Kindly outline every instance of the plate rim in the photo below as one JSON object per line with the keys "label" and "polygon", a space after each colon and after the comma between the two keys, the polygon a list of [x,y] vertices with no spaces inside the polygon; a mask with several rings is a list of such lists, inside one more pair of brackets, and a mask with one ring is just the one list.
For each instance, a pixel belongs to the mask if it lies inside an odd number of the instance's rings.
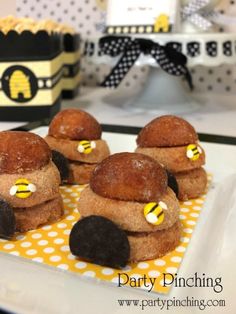
{"label": "plate rim", "polygon": [[[222,144],[236,146],[236,137],[207,133],[198,133],[199,139],[202,143],[203,142]],[[140,132],[142,128],[140,127],[130,126],[126,125],[110,124],[101,124],[102,128],[102,131],[107,132],[125,134],[136,135]],[[41,120],[28,123],[20,127],[18,127],[11,130],[18,131],[30,131],[39,127],[46,126],[48,126],[50,122],[50,119],[43,119],[45,120]]]}

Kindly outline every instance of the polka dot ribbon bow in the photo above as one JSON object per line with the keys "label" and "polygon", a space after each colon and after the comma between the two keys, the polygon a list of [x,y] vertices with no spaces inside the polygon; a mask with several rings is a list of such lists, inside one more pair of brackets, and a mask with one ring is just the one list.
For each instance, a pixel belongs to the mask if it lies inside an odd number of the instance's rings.
{"label": "polka dot ribbon bow", "polygon": [[115,36],[107,36],[100,39],[99,46],[101,53],[114,57],[121,55],[120,59],[111,72],[105,79],[101,85],[103,87],[114,88],[118,87],[121,82],[132,67],[141,54],[150,55],[154,58],[159,66],[166,72],[171,75],[178,76],[185,76],[191,90],[193,88],[191,75],[188,70],[186,65],[187,63],[187,58],[181,53],[169,46],[162,46],[150,40],[144,39],[139,38],[133,39],[129,37],[121,36],[123,37]]}
{"label": "polka dot ribbon bow", "polygon": [[182,7],[181,11],[182,15],[182,19],[190,22],[201,29],[206,31],[207,30],[213,26],[212,22],[208,20],[208,17],[214,12],[210,9],[211,10],[207,9],[207,7],[210,3],[212,1],[208,0],[190,0],[188,4]]}

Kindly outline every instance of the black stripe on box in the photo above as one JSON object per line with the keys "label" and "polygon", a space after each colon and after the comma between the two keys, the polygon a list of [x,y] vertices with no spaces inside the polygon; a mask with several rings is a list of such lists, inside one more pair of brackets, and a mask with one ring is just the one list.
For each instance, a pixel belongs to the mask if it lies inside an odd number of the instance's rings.
{"label": "black stripe on box", "polygon": [[64,51],[67,52],[74,52],[80,49],[81,38],[79,34],[72,34],[66,33],[68,34],[64,34],[63,39]]}
{"label": "black stripe on box", "polygon": [[80,60],[75,63],[73,64],[64,64],[63,67],[63,76],[67,78],[78,76],[77,75],[80,69]]}
{"label": "black stripe on box", "polygon": [[[55,114],[60,110],[61,104],[61,95],[54,103],[53,105],[45,106],[46,105],[28,106],[0,106],[0,120],[3,121],[37,121],[40,119],[45,119],[45,117],[49,117],[51,120]],[[41,120],[40,123],[43,123],[44,120]]]}
{"label": "black stripe on box", "polygon": [[78,84],[73,90],[63,89],[62,92],[62,98],[65,99],[74,99],[79,93],[79,88],[80,84]]}
{"label": "black stripe on box", "polygon": [[155,32],[154,27],[155,29],[154,25],[126,25],[118,26],[120,25],[112,26],[108,26],[105,31],[105,33],[112,35],[113,34],[136,34],[141,34],[160,33],[168,33],[172,31],[173,27],[170,23],[169,26],[169,27],[167,32],[163,32],[161,28],[159,32]]}
{"label": "black stripe on box", "polygon": [[[51,89],[58,84],[58,83],[61,79],[63,75],[63,68],[60,68],[53,76],[49,77],[35,77],[37,78],[38,86],[38,90],[42,90],[47,89],[45,90]],[[1,83],[0,92],[2,89],[3,91],[2,85]],[[49,81],[50,85],[48,83]],[[0,81],[1,82],[1,78]]]}
{"label": "black stripe on box", "polygon": [[0,32],[0,62],[7,61],[5,62],[14,61],[25,61],[46,60],[50,60],[54,58],[62,52],[63,48],[62,38],[61,34],[57,33],[48,34],[46,31],[38,31],[37,33],[33,33],[29,31],[24,31],[20,34],[13,30],[5,34]]}

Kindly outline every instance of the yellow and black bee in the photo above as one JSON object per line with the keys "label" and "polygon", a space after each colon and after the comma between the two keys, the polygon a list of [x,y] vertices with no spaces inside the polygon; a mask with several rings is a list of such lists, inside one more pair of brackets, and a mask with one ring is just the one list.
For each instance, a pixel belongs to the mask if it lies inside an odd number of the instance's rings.
{"label": "yellow and black bee", "polygon": [[28,181],[27,179],[21,178],[23,179],[18,179],[12,187],[11,187],[10,191],[10,195],[12,196],[16,196],[16,197],[24,199],[30,197],[36,190],[36,186]]}
{"label": "yellow and black bee", "polygon": [[93,141],[83,140],[81,141],[80,141],[78,146],[78,150],[80,153],[89,154],[96,148],[96,143]]}
{"label": "yellow and black bee", "polygon": [[189,159],[193,161],[198,160],[200,156],[201,153],[202,155],[202,149],[198,146],[194,144],[191,144],[187,146],[187,149],[186,154]]}
{"label": "yellow and black bee", "polygon": [[155,225],[159,225],[163,222],[164,218],[164,209],[166,210],[168,209],[166,204],[164,202],[160,201],[159,203],[153,202],[147,204],[144,208],[144,216],[148,223]]}

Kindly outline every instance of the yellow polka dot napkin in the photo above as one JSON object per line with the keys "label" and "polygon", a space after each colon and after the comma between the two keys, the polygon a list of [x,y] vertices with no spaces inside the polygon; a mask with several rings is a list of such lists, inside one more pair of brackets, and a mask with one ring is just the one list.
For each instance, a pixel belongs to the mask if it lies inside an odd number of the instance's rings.
{"label": "yellow polka dot napkin", "polygon": [[[189,243],[204,202],[205,195],[197,199],[181,203],[180,218],[183,228],[181,240],[179,245],[176,249],[165,256],[159,259],[142,262],[135,264],[130,264],[122,270],[118,270],[85,262],[74,256],[70,252],[68,244],[70,231],[72,227],[78,220],[80,216],[77,207],[79,201],[80,193],[84,187],[82,186],[63,186],[61,189],[64,203],[65,211],[63,218],[59,222],[49,225],[44,226],[39,229],[18,235],[11,241],[0,239],[0,251],[30,259],[35,262],[42,263],[62,269],[77,273],[84,276],[93,277],[101,280],[108,281],[117,285],[118,281],[118,273],[124,273],[136,279],[141,278],[145,275],[152,278],[156,278],[152,292],[168,293],[171,286],[163,287],[163,273],[169,273],[174,274],[177,272]],[[149,289],[147,285],[142,284],[140,288]],[[127,279],[121,276],[120,281]]]}

